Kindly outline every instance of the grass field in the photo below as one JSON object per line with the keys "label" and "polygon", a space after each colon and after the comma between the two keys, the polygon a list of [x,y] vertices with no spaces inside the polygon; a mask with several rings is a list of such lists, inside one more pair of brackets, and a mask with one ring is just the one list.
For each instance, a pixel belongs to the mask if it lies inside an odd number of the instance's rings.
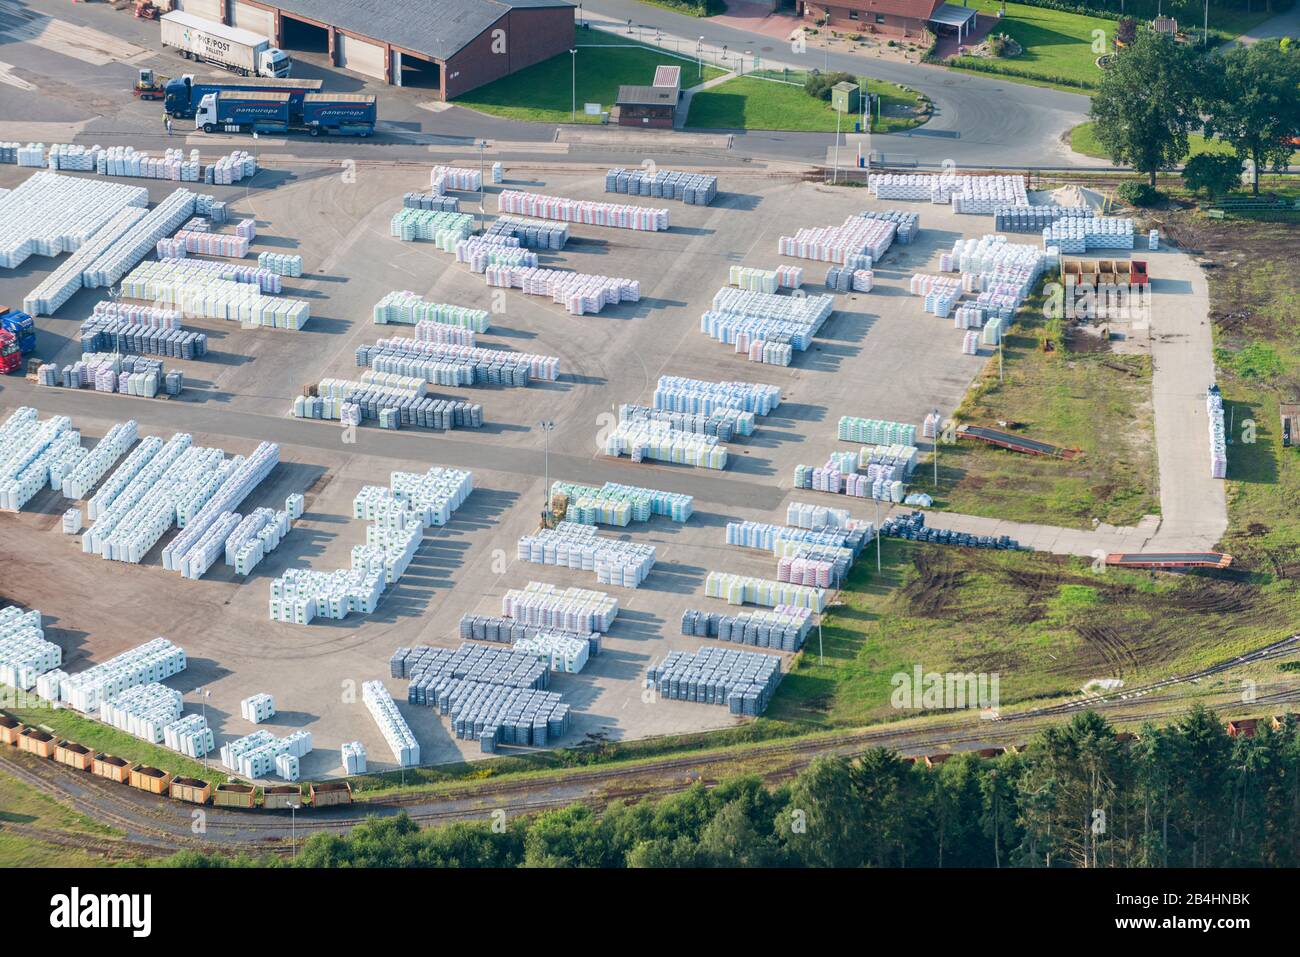
{"label": "grass field", "polygon": [[[1102,30],[1108,44],[1113,40],[1116,21],[1021,4],[1007,3],[1005,14],[993,32],[1006,33],[1023,48],[1017,57],[995,59],[989,58],[961,57],[948,61],[952,65],[985,72],[1004,73],[1032,80],[1049,81],[1064,88],[1088,87],[1098,82],[1101,72],[1095,61],[1099,54],[1093,51],[1094,31]],[[995,0],[976,0],[972,5],[984,13],[994,13],[1001,5]]]}
{"label": "grass field", "polygon": [[[1096,137],[1094,124],[1090,121],[1074,127],[1070,132],[1070,146],[1074,151],[1091,157],[1109,160],[1110,158]],[[1188,139],[1189,145],[1188,153],[1184,160],[1203,153],[1219,155],[1233,155],[1234,151],[1230,145],[1219,139],[1208,139],[1200,134],[1191,134]],[[1300,150],[1292,155],[1292,163],[1300,162]]]}
{"label": "grass field", "polygon": [[[837,117],[829,102],[810,97],[800,85],[753,77],[739,77],[693,95],[686,124],[690,128],[769,130],[835,132]],[[922,105],[918,95],[895,84],[868,79],[868,91],[881,97],[882,107],[879,122],[874,114],[870,118],[871,132],[894,132],[915,127],[924,121],[922,116],[887,115],[902,108],[917,109]],[[840,130],[852,132],[855,116],[845,115],[840,120]]]}
{"label": "grass field", "polygon": [[997,358],[992,359],[953,418],[959,422],[997,427],[997,422],[1009,422],[1015,432],[1065,447],[1083,449],[1084,458],[1072,461],[1025,455],[967,440],[940,447],[940,488],[935,497],[935,506],[969,514],[1090,529],[1093,521],[1131,526],[1145,514],[1159,512],[1157,457],[1154,450],[1150,358],[1086,350],[1082,343],[1095,341],[1076,333],[1071,345],[1046,354],[1040,347],[1045,334],[1059,341],[1060,329],[1047,334],[1038,299],[1025,304],[1017,323],[1004,338],[1004,376],[999,379]]}
{"label": "grass field", "polygon": [[75,867],[93,866],[101,862],[96,856],[80,849],[44,841],[23,831],[30,829],[98,839],[117,836],[117,832],[57,802],[7,774],[0,772],[0,867]]}
{"label": "grass field", "polygon": [[819,726],[852,726],[916,716],[917,712],[891,706],[892,677],[920,665],[925,672],[997,673],[1001,707],[1073,694],[1094,678],[1119,677],[1129,684],[1214,663],[1290,634],[1300,606],[1295,590],[1261,591],[1249,585],[1198,577],[1091,570],[1087,561],[1029,553],[988,551],[885,540],[883,575],[876,576],[873,560],[858,563],[842,596],[843,604],[823,616],[824,663],[820,662],[816,633],[781,684],[767,718]]}
{"label": "grass field", "polygon": [[[6,707],[5,711],[25,724],[47,728],[59,738],[72,740],[98,752],[106,752],[135,763],[144,763],[171,773],[202,778],[215,784],[227,781],[227,776],[219,771],[219,762],[209,760],[209,770],[204,771],[202,761],[196,761],[169,749],[144,741],[96,720],[82,716],[66,707],[57,710],[42,706]],[[15,700],[15,691],[0,685],[4,700]],[[28,702],[40,702],[33,694],[26,695]]]}
{"label": "grass field", "polygon": [[[576,32],[576,123],[600,123],[600,116],[586,116],[582,110],[585,103],[600,103],[603,110],[608,111],[614,105],[619,85],[645,85],[651,83],[656,65],[681,64],[683,88],[723,75],[724,71],[705,65],[701,74],[693,60],[676,58],[669,53],[601,31],[580,27]],[[553,123],[569,123],[573,103],[574,65],[570,54],[565,53],[478,88],[452,101],[457,105],[509,119]]]}

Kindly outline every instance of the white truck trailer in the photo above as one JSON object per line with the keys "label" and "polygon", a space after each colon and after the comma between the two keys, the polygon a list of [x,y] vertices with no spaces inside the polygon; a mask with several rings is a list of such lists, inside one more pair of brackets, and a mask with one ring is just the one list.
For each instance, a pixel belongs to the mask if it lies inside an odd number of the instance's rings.
{"label": "white truck trailer", "polygon": [[161,36],[163,46],[177,49],[184,58],[215,64],[243,76],[286,77],[290,76],[292,61],[284,52],[273,46],[268,38],[251,31],[224,25],[183,11],[173,11],[161,16]]}

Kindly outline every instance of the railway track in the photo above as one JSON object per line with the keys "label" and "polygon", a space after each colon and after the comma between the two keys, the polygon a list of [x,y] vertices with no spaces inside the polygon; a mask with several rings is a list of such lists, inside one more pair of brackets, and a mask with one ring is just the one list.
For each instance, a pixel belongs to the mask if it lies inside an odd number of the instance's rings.
{"label": "railway track", "polygon": [[[987,720],[954,720],[919,729],[882,727],[812,740],[776,741],[743,749],[671,757],[625,766],[600,766],[527,780],[486,782],[432,794],[412,792],[359,801],[342,814],[326,810],[302,813],[292,826],[283,814],[200,807],[149,795],[39,759],[26,759],[9,749],[0,750],[0,766],[30,786],[123,833],[112,845],[152,857],[182,849],[258,853],[289,853],[288,839],[294,826],[306,835],[322,831],[343,832],[374,816],[406,812],[417,824],[430,825],[478,819],[503,811],[510,816],[534,814],[580,802],[601,806],[620,798],[662,797],[681,792],[697,782],[713,785],[737,762],[772,765],[761,773],[768,782],[786,779],[822,755],[853,757],[880,746],[911,756],[1022,744],[1037,731],[1082,710],[1096,709],[1116,720],[1162,721],[1184,714],[1190,702],[1185,695],[1171,693],[1176,686],[1197,682],[1235,667],[1285,657],[1300,651],[1300,634],[1198,671],[1107,694],[1086,696]],[[1268,706],[1300,701],[1300,687],[1265,688],[1249,703],[1236,691],[1213,691],[1201,696],[1209,706],[1262,713]],[[203,831],[193,832],[196,811],[203,815]]]}

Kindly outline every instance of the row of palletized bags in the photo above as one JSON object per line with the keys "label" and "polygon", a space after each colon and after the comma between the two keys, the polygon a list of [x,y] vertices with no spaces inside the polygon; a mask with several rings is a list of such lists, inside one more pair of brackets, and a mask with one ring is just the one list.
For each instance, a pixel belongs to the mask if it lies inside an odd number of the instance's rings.
{"label": "row of palletized bags", "polygon": [[916,441],[916,428],[914,424],[850,416],[841,416],[837,426],[837,436],[839,440],[871,445],[891,445],[914,446]]}
{"label": "row of palletized bags", "polygon": [[484,272],[486,285],[504,288],[520,288],[525,294],[551,297],[553,302],[564,305],[570,314],[579,315],[598,312],[606,305],[640,301],[640,285],[636,280],[533,267],[501,265],[488,265]]}
{"label": "row of palletized bags", "polygon": [[0,266],[15,268],[33,254],[55,256],[77,250],[126,207],[147,208],[149,192],[141,187],[61,175],[43,171],[33,175],[6,195],[4,200],[5,232],[0,238]]}
{"label": "row of palletized bags", "polygon": [[281,298],[264,295],[255,285],[204,275],[181,277],[169,274],[164,271],[182,260],[167,264],[155,262],[142,264],[122,281],[122,294],[134,298],[152,300],[197,316],[238,322],[244,325],[300,330],[310,318],[309,304],[302,299]]}
{"label": "row of palletized bags", "polygon": [[454,384],[497,384],[526,385],[530,379],[557,381],[559,374],[559,361],[557,357],[443,343],[430,342],[404,337],[394,337],[379,340],[372,345],[357,347],[357,365],[368,365],[373,356],[395,356],[464,366],[471,370],[472,377],[467,383],[457,379]]}
{"label": "row of palletized bags", "polygon": [[395,703],[381,681],[374,680],[363,683],[363,700],[389,746],[395,759],[400,766],[414,766],[420,764],[420,746],[409,726],[398,710]]}
{"label": "row of palletized bags", "polygon": [[717,177],[706,174],[693,174],[676,171],[662,170],[649,171],[614,168],[607,171],[605,178],[605,192],[657,198],[676,199],[690,205],[709,205],[717,195]]}
{"label": "row of palletized bags", "polygon": [[587,201],[514,190],[503,190],[498,196],[498,211],[538,218],[593,225],[651,231],[669,230],[669,211],[665,208],[649,208],[610,203]]}
{"label": "row of palletized bags", "polygon": [[1090,218],[1094,215],[1089,206],[1062,206],[1050,204],[1042,205],[1010,205],[997,207],[994,212],[995,229],[999,232],[1039,233],[1057,219],[1066,218]]}
{"label": "row of palletized bags", "polygon": [[648,521],[652,515],[660,515],[679,522],[687,522],[693,513],[693,496],[610,482],[600,487],[581,485],[556,480],[551,489],[551,495],[565,494],[572,500],[587,497],[629,502],[632,507],[632,518],[637,521]]}
{"label": "row of palletized bags", "polygon": [[1206,407],[1209,426],[1209,434],[1211,473],[1212,478],[1226,478],[1227,462],[1226,437],[1224,418],[1224,406],[1221,394],[1216,385],[1212,385],[1207,391]]}
{"label": "row of palletized bags", "polygon": [[164,739],[164,728],[178,720],[182,715],[183,703],[181,693],[156,682],[152,682],[127,689],[110,700],[101,701],[98,719],[112,727],[154,744],[162,743]]}
{"label": "row of palletized bags", "polygon": [[1044,247],[1056,247],[1061,253],[1081,254],[1095,248],[1112,249],[1134,249],[1134,224],[1130,218],[1071,218],[1056,220],[1042,230]]}
{"label": "row of palletized bags", "polygon": [[688,608],[682,615],[681,630],[684,635],[712,638],[719,640],[796,652],[801,648],[812,625],[812,614],[809,609],[786,606],[778,606],[770,610],[761,610],[732,616]]}
{"label": "row of palletized bags", "polygon": [[471,191],[476,192],[482,190],[482,178],[479,170],[445,165],[436,165],[431,168],[430,175],[430,185],[433,192],[440,194],[446,190]]}
{"label": "row of palletized bags", "polygon": [[777,386],[734,381],[714,382],[684,377],[664,375],[659,378],[654,396],[655,408],[676,411],[709,414],[718,409],[737,409],[758,416],[768,415],[781,404],[780,390]]}
{"label": "row of palletized bags", "polygon": [[540,582],[531,582],[522,589],[510,589],[502,598],[502,615],[528,625],[578,632],[608,632],[618,613],[618,600],[605,593],[581,588],[561,589],[553,585]]}
{"label": "row of palletized bags", "polygon": [[708,413],[679,412],[631,404],[622,404],[619,408],[619,421],[661,424],[682,431],[716,436],[721,442],[729,442],[734,435],[751,435],[755,427],[754,413],[733,409],[715,409]]}
{"label": "row of palletized bags", "polygon": [[64,497],[75,500],[83,499],[99,481],[118,461],[134,443],[138,436],[138,425],[134,419],[114,424],[94,448],[85,454],[75,467],[62,476],[59,487]]}
{"label": "row of palletized bags", "polygon": [[769,551],[775,556],[783,555],[789,543],[830,546],[844,548],[854,555],[858,554],[872,535],[872,526],[869,522],[857,523],[844,527],[832,527],[808,528],[747,521],[728,523],[725,530],[726,544]]}
{"label": "row of palletized bags", "polygon": [[159,637],[151,641],[122,653],[105,662],[62,679],[60,692],[64,703],[85,714],[97,713],[103,702],[112,700],[128,689],[139,685],[164,681],[187,668],[187,659],[184,651],[165,638]]}
{"label": "row of palletized bags", "polygon": [[403,207],[407,208],[443,212],[459,212],[459,198],[428,192],[408,192],[403,195]]}
{"label": "row of palletized bags", "polygon": [[407,701],[438,707],[440,713],[450,717],[450,725],[456,737],[463,740],[478,740],[483,753],[495,753],[498,744],[525,745],[543,747],[569,733],[569,705],[564,704],[560,695],[553,692],[430,674],[420,674],[413,681]]}
{"label": "row of palletized bags", "polygon": [[[390,659],[390,674],[394,677],[412,679],[422,674],[450,678],[465,678],[484,683],[542,690],[549,686],[550,676],[547,669],[533,657],[516,653],[509,649],[465,642],[457,649],[426,646],[398,648]],[[436,703],[421,700],[411,702],[423,705]]]}
{"label": "row of palletized bags", "polygon": [[56,416],[43,421],[38,420],[36,409],[21,406],[11,414],[0,429],[0,510],[18,511],[49,482],[49,466],[69,456],[75,456],[80,446],[80,434],[71,427],[71,419],[66,416]]}
{"label": "row of palletized bags", "polygon": [[11,604],[0,610],[0,683],[22,690],[29,690],[38,685],[42,676],[58,668],[62,662],[62,651],[59,646],[45,639],[40,612],[36,610],[24,611]]}
{"label": "row of palletized bags", "polygon": [[530,535],[522,536],[517,542],[517,558],[526,562],[559,566],[576,570],[596,572],[598,584],[612,584],[636,589],[645,579],[655,564],[655,548],[651,545],[605,538],[597,535],[595,526],[565,521],[551,529],[541,529]]}
{"label": "row of palletized bags", "polygon": [[647,671],[646,686],[653,688],[664,698],[727,706],[733,715],[757,716],[765,710],[782,676],[779,656],[708,647],[704,647],[693,654],[671,652]]}
{"label": "row of palletized bags", "polygon": [[585,667],[590,655],[590,646],[587,641],[561,633],[547,633],[543,632],[517,641],[512,648],[518,653],[533,655],[547,664],[552,671],[567,673],[579,673]]}
{"label": "row of palletized bags", "polygon": [[[201,259],[172,259],[164,258],[160,261],[167,269],[168,274],[177,277],[212,276],[245,284],[256,285],[260,292],[271,294],[279,294],[282,290],[282,276],[270,269],[262,266],[255,266]],[[191,235],[202,237],[214,235],[206,233],[192,233]]]}
{"label": "row of palletized bags", "polygon": [[83,352],[128,352],[191,360],[201,358],[207,354],[207,337],[205,333],[177,328],[162,328],[132,322],[124,318],[101,314],[91,316],[82,323],[79,332]]}
{"label": "row of palletized bags", "polygon": [[890,220],[851,215],[837,226],[800,228],[793,236],[779,236],[777,249],[780,254],[799,258],[837,263],[853,268],[868,268],[883,256],[892,243],[899,224]]}
{"label": "row of palletized bags", "polygon": [[705,596],[725,599],[730,604],[755,604],[768,606],[787,605],[808,608],[815,612],[823,611],[825,601],[825,593],[822,589],[776,581],[713,571],[706,577]]}
{"label": "row of palletized bags", "polygon": [[494,239],[486,239],[479,237],[471,237],[456,243],[455,251],[456,261],[468,264],[472,274],[485,274],[489,266],[524,268],[535,268],[538,264],[538,258],[536,253],[517,245],[517,241],[512,245],[501,241],[501,236]]}
{"label": "row of palletized bags", "polygon": [[463,213],[418,209],[403,207],[390,220],[390,235],[405,241],[430,240],[446,251],[453,251],[455,242],[465,238],[473,232],[473,216]]}
{"label": "row of palletized bags", "polygon": [[[459,622],[459,637],[466,640],[487,641],[511,644],[519,640],[542,633],[561,634],[585,641],[589,647],[589,656],[599,655],[601,648],[601,635],[595,631],[581,632],[565,631],[561,629],[525,625],[507,617],[465,614]],[[394,670],[392,677],[402,677]]]}
{"label": "row of palletized bags", "polygon": [[506,237],[515,239],[523,247],[534,249],[562,250],[569,239],[570,233],[568,224],[503,215],[498,217],[484,232],[485,237]]}
{"label": "row of palletized bags", "polygon": [[605,454],[612,456],[628,455],[635,464],[649,459],[714,469],[726,469],[729,451],[713,436],[678,431],[665,426],[623,422],[610,432],[605,441]]}
{"label": "row of palletized bags", "polygon": [[417,326],[416,338],[425,338],[420,331],[422,324],[451,326],[465,329],[478,333],[485,333],[490,327],[490,315],[486,310],[476,309],[446,303],[430,302],[410,291],[394,291],[385,295],[374,307],[373,316],[375,324],[409,324]]}

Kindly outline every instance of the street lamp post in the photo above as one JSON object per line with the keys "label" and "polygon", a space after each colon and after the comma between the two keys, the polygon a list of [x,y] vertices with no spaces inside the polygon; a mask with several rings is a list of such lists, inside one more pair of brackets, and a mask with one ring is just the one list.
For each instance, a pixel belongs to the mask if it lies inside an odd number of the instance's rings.
{"label": "street lamp post", "polygon": [[295,803],[289,805],[291,812],[291,857],[296,860],[296,810],[301,806]]}
{"label": "street lamp post", "polygon": [[702,50],[705,37],[700,36],[697,43],[697,78],[702,80]]}
{"label": "street lamp post", "polygon": [[479,229],[483,227],[485,195],[484,182],[484,169],[485,163],[484,154],[487,144],[487,140],[479,140],[478,144],[480,160],[480,179],[479,202]]}
{"label": "street lamp post", "polygon": [[873,499],[875,506],[875,536],[877,544],[877,568],[878,576],[881,572],[882,565],[881,552],[881,534],[880,530],[881,526],[879,512],[879,499]]}
{"label": "street lamp post", "polygon": [[[196,689],[201,698],[203,721],[203,727],[207,729],[206,712],[206,702],[210,695],[210,691],[201,688]],[[208,769],[208,751],[206,747],[206,741],[205,739],[204,764],[205,773]]]}
{"label": "street lamp post", "polygon": [[577,49],[570,49],[572,69],[571,80],[572,103],[571,106],[571,122],[576,122],[576,57]]}
{"label": "street lamp post", "polygon": [[544,505],[542,513],[543,520],[546,520],[549,503],[549,435],[555,428],[555,422],[551,420],[544,420],[538,423],[544,435]]}

